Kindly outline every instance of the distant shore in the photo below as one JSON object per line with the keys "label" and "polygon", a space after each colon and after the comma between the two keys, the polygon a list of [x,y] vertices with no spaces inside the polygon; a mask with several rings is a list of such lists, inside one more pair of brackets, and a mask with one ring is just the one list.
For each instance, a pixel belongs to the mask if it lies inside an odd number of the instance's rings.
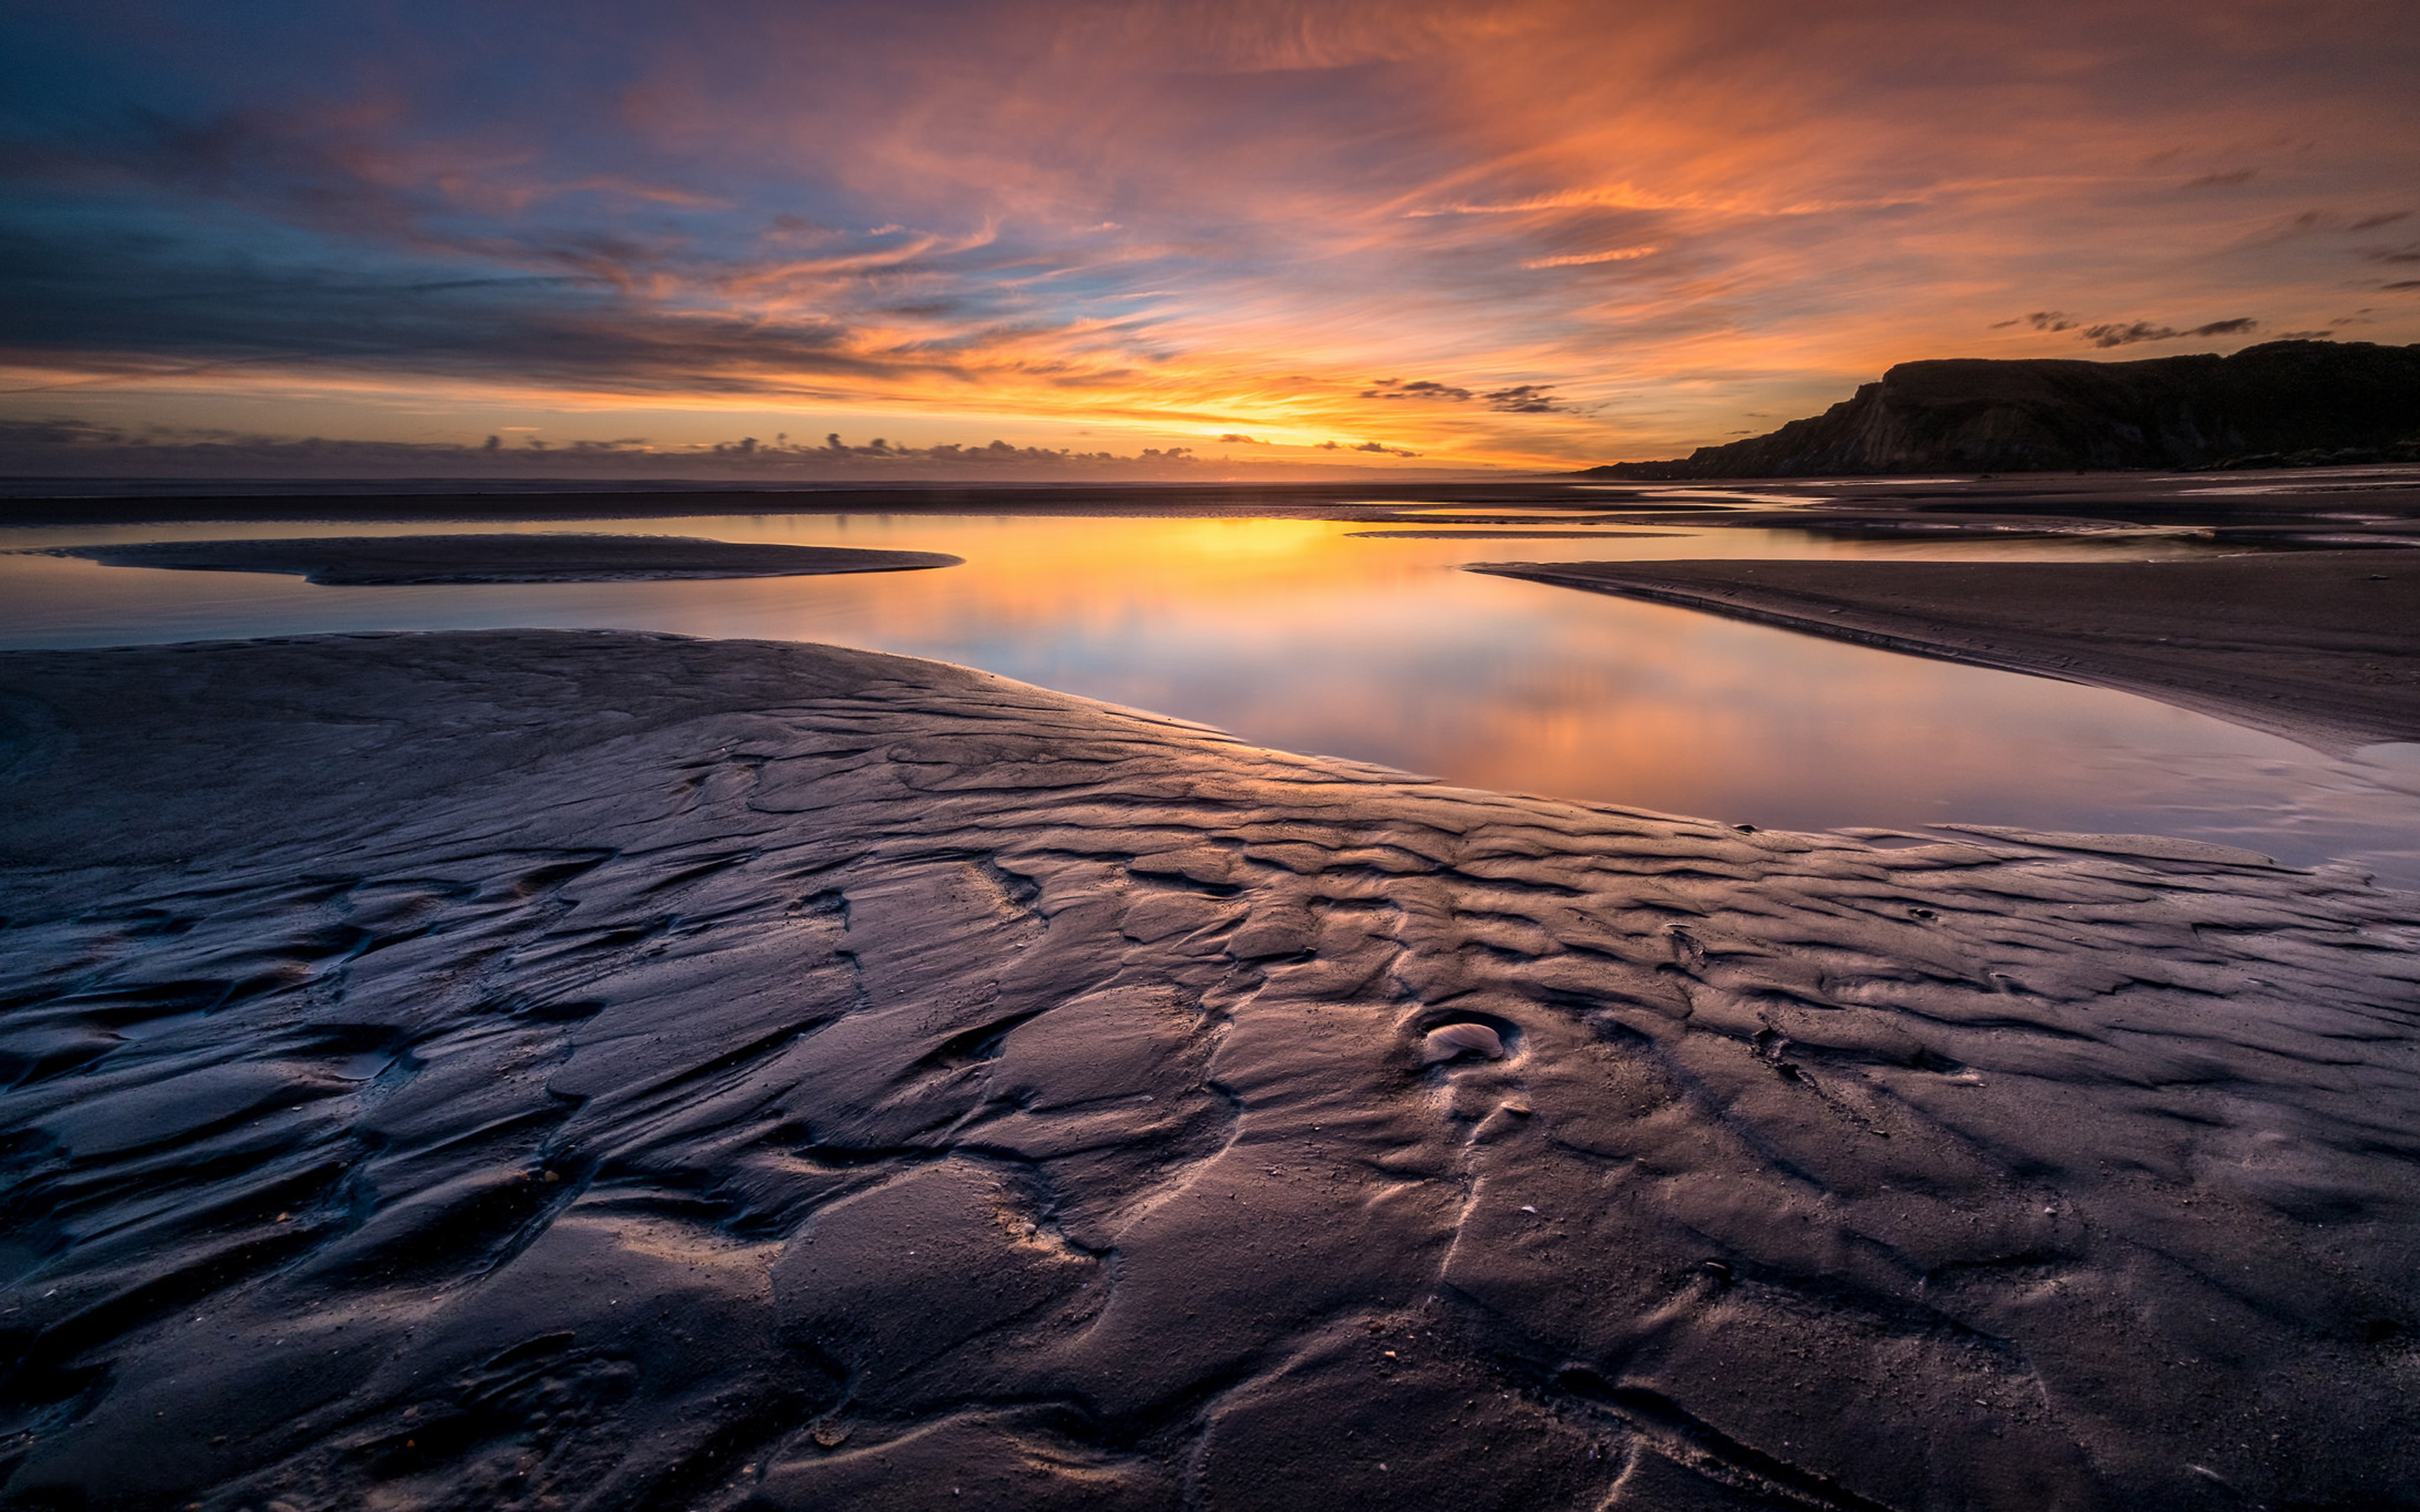
{"label": "distant shore", "polygon": [[[45,480],[0,480],[0,529],[153,522],[411,520],[555,520],[677,517],[864,514],[1179,517],[1245,516],[1435,525],[1402,515],[1404,507],[1467,506],[1474,524],[1630,524],[1642,510],[1660,516],[1687,514],[1707,524],[1823,524],[1825,518],[1990,521],[2127,519],[2285,522],[2342,515],[2350,501],[2366,513],[2420,520],[2420,464],[2246,475],[2144,471],[1995,475],[1951,471],[1927,477],[1728,478],[1713,484],[1592,481],[1572,475],[1266,484],[1067,483],[766,486],[673,481],[608,485],[580,482],[384,481],[240,483],[61,480],[59,492],[41,493]],[[1691,501],[1712,492],[1721,502]]]}

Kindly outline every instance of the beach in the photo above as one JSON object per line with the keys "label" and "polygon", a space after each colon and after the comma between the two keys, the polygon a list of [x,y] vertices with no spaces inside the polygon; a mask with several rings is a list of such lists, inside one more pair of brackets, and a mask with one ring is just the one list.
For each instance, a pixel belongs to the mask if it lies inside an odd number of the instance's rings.
{"label": "beach", "polygon": [[3,656],[10,1254],[8,1498],[14,1505],[814,1505],[881,1504],[1617,1507],[2377,1505],[2412,1483],[2414,1006],[2420,907],[2358,874],[2195,841],[1981,828],[1802,835],[1469,789],[1249,746],[1213,731],[931,662],[823,647],[601,631],[336,636]]}
{"label": "beach", "polygon": [[438,586],[713,579],[914,570],[960,564],[960,559],[942,553],[727,542],[674,536],[551,532],[539,534],[464,534],[153,542],[61,548],[50,552],[120,566],[174,570],[292,574],[315,584],[336,586]]}
{"label": "beach", "polygon": [[1938,562],[1714,562],[1497,563],[1473,570],[1665,603],[1901,652],[2123,689],[2327,748],[2420,740],[2420,559],[2395,549],[2248,553],[2191,560],[2075,563]]}
{"label": "beach", "polygon": [[2412,5],[1239,4],[153,4],[2,12],[0,382],[0,1512],[2420,1512],[2420,35]]}

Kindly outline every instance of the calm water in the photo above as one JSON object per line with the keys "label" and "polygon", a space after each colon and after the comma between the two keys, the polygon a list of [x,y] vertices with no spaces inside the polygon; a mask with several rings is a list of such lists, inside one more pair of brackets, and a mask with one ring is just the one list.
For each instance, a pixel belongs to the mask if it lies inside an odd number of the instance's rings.
{"label": "calm water", "polygon": [[949,550],[968,564],[938,571],[837,578],[546,586],[319,588],[288,577],[129,569],[39,557],[0,556],[0,648],[84,646],[337,630],[529,626],[619,627],[841,643],[958,662],[1068,691],[1208,722],[1272,746],[1382,763],[1476,786],[1579,797],[1780,827],[1911,826],[1940,820],[2191,836],[2246,845],[2298,864],[2349,858],[2402,886],[2420,886],[2420,747],[2380,747],[2345,760],[2129,695],[1892,655],[1665,608],[1459,571],[1469,561],[1728,557],[2070,557],[2150,554],[2141,542],[1862,543],[1762,530],[1582,540],[1357,540],[1366,524],[1292,520],[740,515],[540,525],[186,525],[0,531],[0,548],[169,538],[578,530]]}

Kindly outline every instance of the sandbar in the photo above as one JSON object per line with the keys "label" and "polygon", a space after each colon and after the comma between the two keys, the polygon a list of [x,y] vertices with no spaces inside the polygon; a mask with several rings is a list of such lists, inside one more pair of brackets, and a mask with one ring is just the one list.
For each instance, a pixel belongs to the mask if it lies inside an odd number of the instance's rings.
{"label": "sandbar", "polygon": [[932,663],[833,648],[596,631],[352,636],[0,656],[0,1147],[8,1162],[0,1503],[46,1506],[395,1506],[1721,1509],[2389,1504],[2420,1481],[2420,897],[2186,841],[1981,831],[1802,835],[1441,785]]}
{"label": "sandbar", "polygon": [[1479,564],[1473,570],[1661,602],[1888,649],[2122,689],[2331,749],[2420,739],[2420,557],[2399,550],[2271,551],[2141,562],[1717,561]]}
{"label": "sandbar", "polygon": [[961,564],[963,558],[935,552],[716,541],[690,537],[562,532],[172,541],[50,548],[41,554],[85,559],[111,565],[183,570],[295,574],[315,584],[342,586],[505,584],[754,578],[914,570]]}

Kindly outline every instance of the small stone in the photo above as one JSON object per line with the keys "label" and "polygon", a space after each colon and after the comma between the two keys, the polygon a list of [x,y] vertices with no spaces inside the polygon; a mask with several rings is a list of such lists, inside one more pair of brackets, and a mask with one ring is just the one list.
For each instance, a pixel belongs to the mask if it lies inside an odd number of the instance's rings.
{"label": "small stone", "polygon": [[1447,1025],[1431,1031],[1423,1040],[1420,1060],[1423,1065],[1452,1059],[1466,1053],[1477,1054],[1486,1059],[1501,1059],[1505,1054],[1500,1038],[1494,1029],[1483,1024],[1463,1022]]}

